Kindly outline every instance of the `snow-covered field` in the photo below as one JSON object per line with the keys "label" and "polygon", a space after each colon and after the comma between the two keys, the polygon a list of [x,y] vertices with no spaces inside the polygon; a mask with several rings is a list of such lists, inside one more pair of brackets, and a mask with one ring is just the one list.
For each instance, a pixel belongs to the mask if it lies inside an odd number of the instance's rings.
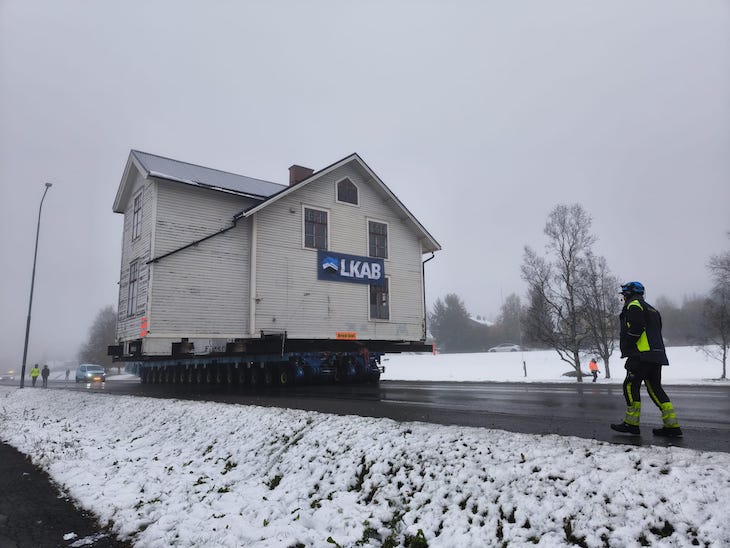
{"label": "snow-covered field", "polygon": [[[31,456],[63,489],[121,536],[131,538],[141,547],[194,546],[252,546],[256,547],[325,546],[545,546],[730,545],[727,503],[730,498],[730,455],[677,448],[621,446],[570,437],[523,435],[488,429],[396,422],[386,419],[343,417],[302,411],[52,390],[0,387],[0,438]],[[548,352],[527,352],[523,354],[411,355],[390,357],[384,379],[574,381],[560,376],[570,368]],[[717,382],[721,367],[690,348],[670,349],[671,365],[663,370],[666,382]],[[621,382],[621,362],[614,360],[610,382]]]}
{"label": "snow-covered field", "polygon": [[[575,378],[567,377],[562,375],[572,370],[572,366],[562,361],[554,351],[529,351],[519,352],[464,354],[438,354],[434,356],[419,354],[385,356],[386,372],[382,379],[401,380],[470,381],[521,382],[575,382]],[[720,377],[722,370],[720,362],[709,358],[705,353],[693,347],[669,347],[667,353],[670,363],[662,372],[664,383],[687,384],[700,384],[713,381]],[[623,362],[616,351],[609,362],[612,379],[604,379],[605,369],[603,363],[599,361],[600,373],[598,382],[611,382],[622,384],[624,376]],[[587,374],[590,355],[584,357],[582,370]],[[584,380],[593,381],[591,376]]]}

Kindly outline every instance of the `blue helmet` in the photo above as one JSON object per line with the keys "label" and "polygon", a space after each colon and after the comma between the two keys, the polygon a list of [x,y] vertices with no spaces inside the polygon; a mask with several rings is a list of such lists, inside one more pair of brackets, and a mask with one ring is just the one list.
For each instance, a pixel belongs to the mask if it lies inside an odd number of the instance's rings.
{"label": "blue helmet", "polygon": [[626,283],[621,286],[621,294],[625,295],[634,294],[643,295],[645,291],[643,284],[637,281],[632,281]]}

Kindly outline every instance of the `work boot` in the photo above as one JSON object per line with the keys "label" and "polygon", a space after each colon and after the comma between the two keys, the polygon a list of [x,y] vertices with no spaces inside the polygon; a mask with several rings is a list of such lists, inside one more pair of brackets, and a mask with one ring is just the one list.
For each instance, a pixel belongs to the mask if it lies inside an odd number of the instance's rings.
{"label": "work boot", "polygon": [[653,429],[653,435],[661,437],[678,438],[683,436],[681,428],[677,427],[664,427],[660,428]]}
{"label": "work boot", "polygon": [[635,435],[640,435],[640,430],[639,426],[635,425],[631,425],[624,422],[616,424],[610,424],[610,428],[615,431],[621,433]]}

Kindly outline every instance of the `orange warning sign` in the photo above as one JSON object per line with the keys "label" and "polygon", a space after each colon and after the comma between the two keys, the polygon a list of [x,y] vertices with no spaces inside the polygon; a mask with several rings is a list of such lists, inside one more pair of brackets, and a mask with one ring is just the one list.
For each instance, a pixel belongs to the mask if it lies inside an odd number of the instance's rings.
{"label": "orange warning sign", "polygon": [[140,328],[140,337],[143,338],[148,334],[148,322],[146,317],[142,317],[141,319]]}
{"label": "orange warning sign", "polygon": [[341,340],[356,340],[357,336],[356,332],[337,332],[336,335],[336,339]]}

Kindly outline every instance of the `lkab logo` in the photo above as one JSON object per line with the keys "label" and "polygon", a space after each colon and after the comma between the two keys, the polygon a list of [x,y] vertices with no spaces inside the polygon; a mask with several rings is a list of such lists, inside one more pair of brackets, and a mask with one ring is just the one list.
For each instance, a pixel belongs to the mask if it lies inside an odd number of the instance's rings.
{"label": "lkab logo", "polygon": [[384,264],[382,259],[376,259],[365,257],[333,253],[320,251],[318,256],[320,266],[318,278],[335,281],[341,281],[359,283],[363,283],[371,285],[383,285],[385,280],[384,273]]}
{"label": "lkab logo", "polygon": [[331,257],[326,257],[323,262],[322,265],[323,270],[335,273],[339,272],[339,263],[335,258]]}

